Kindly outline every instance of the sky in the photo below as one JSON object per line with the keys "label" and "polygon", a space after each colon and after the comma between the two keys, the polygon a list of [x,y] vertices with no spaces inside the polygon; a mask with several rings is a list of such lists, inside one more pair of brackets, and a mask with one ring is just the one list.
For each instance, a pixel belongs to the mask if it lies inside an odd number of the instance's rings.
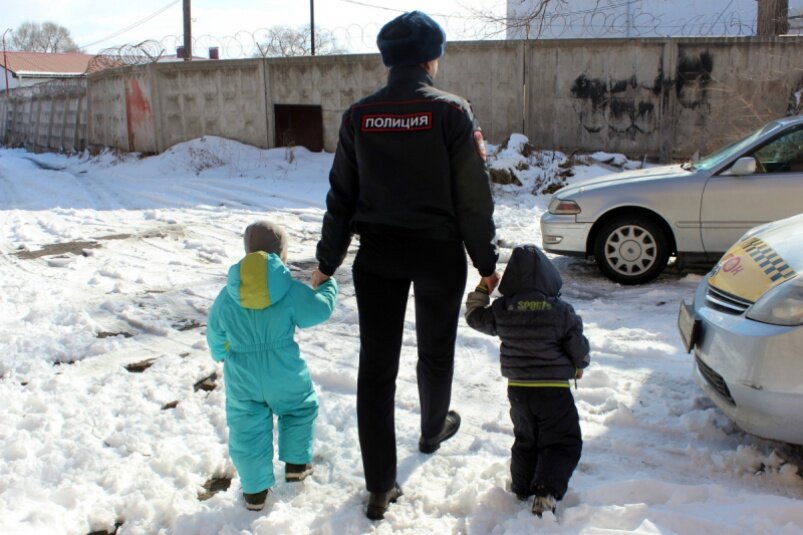
{"label": "sky", "polygon": [[[0,32],[16,28],[23,22],[52,21],[69,28],[78,46],[90,54],[150,40],[158,41],[169,55],[182,41],[183,27],[182,0],[140,0],[136,2],[102,2],[98,0],[0,0]],[[339,48],[347,52],[375,52],[375,37],[383,24],[402,12],[417,9],[427,12],[445,28],[448,40],[471,40],[490,37],[504,37],[503,29],[477,19],[478,12],[498,17],[505,15],[507,0],[317,0],[314,4],[316,28],[330,30]],[[310,2],[281,0],[192,0],[194,51],[196,56],[205,56],[208,47],[218,47],[222,59],[250,56],[255,52],[254,41],[265,42],[264,29],[278,25],[300,27],[310,22]],[[598,25],[603,21],[620,23],[625,1],[613,3],[599,14],[589,15],[587,7],[593,0],[570,0],[562,9],[576,13],[571,20],[560,17],[555,23],[560,31],[547,37],[569,37],[575,34],[559,27],[568,23],[583,27]],[[643,6],[650,5],[650,15],[640,15],[633,21],[647,27],[655,26],[653,7],[657,4],[677,7],[657,16],[670,28],[674,28],[691,24],[690,35],[699,32],[697,26],[708,24],[688,10],[688,1],[671,0],[653,1],[631,0]],[[719,23],[729,28],[725,34],[745,33],[733,30],[733,10],[751,0],[731,1],[719,0],[730,10],[728,17],[716,17]],[[754,6],[737,16],[739,24],[753,25]],[[790,9],[803,10],[803,0],[790,0]]]}
{"label": "sky", "polygon": [[[50,20],[69,28],[78,46],[94,54],[102,49],[154,39],[169,44],[178,41],[183,32],[182,0],[140,0],[136,2],[104,2],[97,0],[68,0],[57,2],[50,0],[0,0],[0,31],[16,28],[25,21],[42,22]],[[395,0],[391,2],[380,0],[318,0],[314,5],[316,27],[329,29],[341,40],[350,42],[349,51],[373,52],[376,34],[381,25],[402,12],[418,9],[429,13],[445,27],[449,39],[473,39],[476,35],[474,23],[466,18],[471,16],[471,9],[504,12],[505,0]],[[230,45],[231,38],[241,32],[249,34],[276,25],[302,26],[309,23],[311,3],[302,1],[272,0],[192,0],[193,36],[215,36],[223,47]],[[237,40],[247,41],[248,37],[240,33]]]}

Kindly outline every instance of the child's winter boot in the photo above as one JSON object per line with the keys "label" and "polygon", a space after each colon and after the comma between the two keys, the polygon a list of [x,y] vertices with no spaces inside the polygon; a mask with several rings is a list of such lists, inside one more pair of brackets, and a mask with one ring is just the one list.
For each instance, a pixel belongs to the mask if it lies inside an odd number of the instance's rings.
{"label": "child's winter boot", "polygon": [[550,493],[542,496],[537,495],[533,502],[532,509],[532,513],[541,519],[543,513],[550,510],[554,515],[556,509],[557,501]]}
{"label": "child's winter boot", "polygon": [[244,500],[246,505],[247,509],[254,511],[258,511],[262,510],[265,504],[267,497],[271,490],[270,488],[269,488],[257,493],[243,493]]}
{"label": "child's winter boot", "polygon": [[286,463],[285,468],[285,478],[286,482],[300,482],[313,473],[313,468],[310,463],[304,464],[298,464]]}

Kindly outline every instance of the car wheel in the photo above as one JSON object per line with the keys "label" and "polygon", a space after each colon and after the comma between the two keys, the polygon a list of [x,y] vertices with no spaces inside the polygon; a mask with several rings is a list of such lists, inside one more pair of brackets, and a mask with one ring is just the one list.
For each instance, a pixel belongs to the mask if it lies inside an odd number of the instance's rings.
{"label": "car wheel", "polygon": [[618,217],[605,224],[596,237],[594,244],[594,258],[601,272],[610,279],[623,284],[641,284],[651,281],[663,271],[669,258],[669,248],[665,234],[659,225],[654,220],[643,216],[633,215]]}

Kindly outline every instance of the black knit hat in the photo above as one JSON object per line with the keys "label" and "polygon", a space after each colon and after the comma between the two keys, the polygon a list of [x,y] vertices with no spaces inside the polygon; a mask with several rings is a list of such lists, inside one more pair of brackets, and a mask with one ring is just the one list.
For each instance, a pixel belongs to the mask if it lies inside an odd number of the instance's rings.
{"label": "black knit hat", "polygon": [[422,64],[435,59],[443,55],[446,36],[440,25],[427,15],[419,11],[412,11],[401,15],[384,25],[377,36],[377,45],[380,51],[384,65],[388,67],[394,67],[404,65]]}

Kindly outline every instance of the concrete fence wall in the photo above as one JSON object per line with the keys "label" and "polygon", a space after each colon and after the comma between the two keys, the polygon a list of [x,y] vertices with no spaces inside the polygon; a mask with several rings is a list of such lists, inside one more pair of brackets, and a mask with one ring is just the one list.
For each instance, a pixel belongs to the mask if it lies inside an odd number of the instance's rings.
{"label": "concrete fence wall", "polygon": [[655,157],[663,161],[688,157],[697,152],[704,154],[777,117],[803,112],[800,104],[791,104],[803,87],[803,38],[766,39],[754,38],[696,38],[678,39],[540,41],[527,44],[526,58],[528,77],[525,133],[535,145],[573,150],[602,150]]}
{"label": "concrete fence wall", "polygon": [[[497,41],[450,43],[441,62],[436,85],[469,98],[489,141],[500,144],[513,132],[524,132],[536,147],[586,151],[602,150],[665,160],[687,157],[697,152],[705,153],[774,118],[803,111],[803,38],[718,38]],[[274,105],[318,105],[322,106],[324,148],[334,151],[341,115],[351,102],[382,87],[387,76],[378,54],[354,55],[151,64],[99,72],[89,75],[84,99],[20,95],[0,103],[0,138],[7,143],[68,150],[111,148],[156,154],[179,142],[207,135],[218,135],[262,147],[276,147]],[[80,142],[66,143],[74,127],[85,129]]]}
{"label": "concrete fence wall", "polygon": [[32,150],[41,151],[51,150],[71,152],[80,151],[87,147],[87,90],[85,81],[72,81],[68,83],[45,84],[12,90],[5,98],[0,99],[0,140],[9,145],[23,145]]}

